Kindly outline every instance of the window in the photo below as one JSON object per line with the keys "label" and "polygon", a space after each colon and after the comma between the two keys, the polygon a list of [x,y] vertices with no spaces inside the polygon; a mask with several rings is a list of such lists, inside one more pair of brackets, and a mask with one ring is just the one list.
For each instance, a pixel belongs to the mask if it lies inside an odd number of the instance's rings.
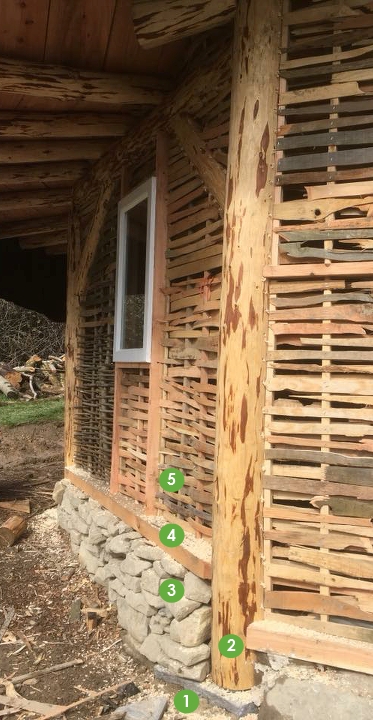
{"label": "window", "polygon": [[114,344],[114,361],[123,362],[150,362],[151,346],[153,279],[155,219],[155,197],[156,179],[152,177],[121,200],[119,204],[116,294]]}

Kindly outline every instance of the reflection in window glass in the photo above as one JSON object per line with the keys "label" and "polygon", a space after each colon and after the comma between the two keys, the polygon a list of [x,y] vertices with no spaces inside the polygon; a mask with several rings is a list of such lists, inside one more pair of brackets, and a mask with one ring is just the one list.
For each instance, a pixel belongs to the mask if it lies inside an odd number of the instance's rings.
{"label": "reflection in window glass", "polygon": [[121,345],[123,349],[134,349],[143,347],[145,302],[146,247],[147,243],[147,212],[148,202],[146,198],[127,212],[127,234],[125,266],[125,279],[123,303],[123,317]]}

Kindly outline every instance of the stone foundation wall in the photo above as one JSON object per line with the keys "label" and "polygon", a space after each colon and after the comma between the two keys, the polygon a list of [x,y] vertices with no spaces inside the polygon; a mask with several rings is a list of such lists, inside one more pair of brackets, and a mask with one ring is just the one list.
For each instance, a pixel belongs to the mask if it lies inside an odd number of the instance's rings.
{"label": "stone foundation wall", "polygon": [[[63,480],[55,486],[54,498],[58,505],[57,513],[59,526],[69,533],[73,552],[78,555],[81,565],[85,567],[93,581],[107,587],[110,602],[117,605],[119,625],[126,631],[129,645],[147,660],[160,665],[181,677],[203,682],[210,670],[211,600],[210,583],[197,577],[171,558],[166,552],[154,545],[67,481]],[[184,598],[176,603],[167,603],[160,598],[158,591],[161,580],[172,577],[182,579],[185,590]]]}

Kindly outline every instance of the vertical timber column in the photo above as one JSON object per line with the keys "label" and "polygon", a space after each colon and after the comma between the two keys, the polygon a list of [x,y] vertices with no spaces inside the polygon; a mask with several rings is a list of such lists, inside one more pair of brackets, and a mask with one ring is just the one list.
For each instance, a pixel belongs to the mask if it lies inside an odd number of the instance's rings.
{"label": "vertical timber column", "polygon": [[274,156],[278,93],[278,80],[282,0],[237,0],[233,61],[232,99],[224,234],[220,353],[218,384],[217,443],[213,535],[213,614],[212,677],[217,684],[228,689],[248,689],[254,685],[253,657],[246,650],[236,659],[223,657],[218,650],[219,639],[226,634],[236,634],[244,640],[248,624],[262,616],[261,517],[262,471],[264,456],[263,426],[265,337],[267,326],[267,318],[262,267],[268,262],[271,244],[271,218],[274,188]]}
{"label": "vertical timber column", "polygon": [[75,422],[75,409],[77,401],[77,362],[79,319],[79,299],[76,289],[76,274],[80,251],[80,226],[78,217],[72,209],[69,221],[69,229],[67,259],[67,302],[65,344],[66,367],[65,378],[65,467],[73,465],[75,457],[74,424]]}

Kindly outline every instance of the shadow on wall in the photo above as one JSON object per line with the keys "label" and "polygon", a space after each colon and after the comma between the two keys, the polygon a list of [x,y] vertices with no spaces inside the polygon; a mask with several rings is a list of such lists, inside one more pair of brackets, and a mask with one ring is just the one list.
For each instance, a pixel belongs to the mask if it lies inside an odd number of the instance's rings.
{"label": "shadow on wall", "polygon": [[26,251],[19,248],[16,240],[1,240],[0,245],[0,295],[3,299],[11,301],[21,306],[44,314],[53,321],[64,322],[66,314],[66,255],[47,255],[43,249],[31,250]]}

